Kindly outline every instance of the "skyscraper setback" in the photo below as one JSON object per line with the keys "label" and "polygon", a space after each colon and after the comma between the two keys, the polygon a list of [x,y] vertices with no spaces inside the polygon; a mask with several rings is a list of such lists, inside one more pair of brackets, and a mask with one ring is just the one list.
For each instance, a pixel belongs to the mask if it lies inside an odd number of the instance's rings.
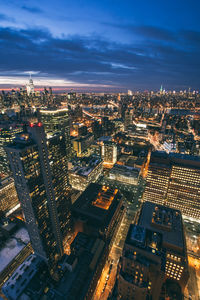
{"label": "skyscraper setback", "polygon": [[[27,227],[33,248],[36,254],[44,258],[48,263],[51,269],[53,269],[58,258],[62,256],[63,252],[63,237],[70,229],[70,200],[68,190],[68,180],[65,171],[65,165],[66,151],[64,137],[61,135],[47,141],[43,126],[40,122],[36,124],[31,124],[27,128],[27,132],[18,135],[13,144],[9,145],[6,149],[12,170],[19,199],[24,214]],[[62,173],[58,172],[62,169]]]}

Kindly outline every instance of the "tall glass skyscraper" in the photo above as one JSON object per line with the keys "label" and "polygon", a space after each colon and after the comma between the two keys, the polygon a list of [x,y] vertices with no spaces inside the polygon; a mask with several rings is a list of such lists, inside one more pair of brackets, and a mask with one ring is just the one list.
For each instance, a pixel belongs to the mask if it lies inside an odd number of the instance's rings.
{"label": "tall glass skyscraper", "polygon": [[66,233],[70,231],[70,207],[69,188],[65,162],[66,156],[66,150],[64,136],[58,135],[47,141],[42,123],[35,124],[31,124],[27,128],[27,132],[18,135],[13,144],[9,145],[6,149],[15,181],[16,188],[21,206],[23,210],[27,227],[33,248],[36,254],[44,258],[47,262],[52,270],[56,264],[57,259],[63,255],[63,238]]}

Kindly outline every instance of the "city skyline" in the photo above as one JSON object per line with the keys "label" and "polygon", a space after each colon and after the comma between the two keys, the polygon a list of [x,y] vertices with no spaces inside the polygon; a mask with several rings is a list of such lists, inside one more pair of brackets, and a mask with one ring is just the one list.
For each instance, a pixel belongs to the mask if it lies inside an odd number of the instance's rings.
{"label": "city skyline", "polygon": [[0,253],[0,299],[10,300],[37,299],[68,300],[200,300],[200,55],[200,40],[199,1],[182,1],[80,0],[36,0],[0,1]]}
{"label": "city skyline", "polygon": [[198,11],[200,4],[195,0],[192,5],[185,1],[181,1],[151,4],[147,0],[140,3],[126,2],[127,3],[107,1],[96,2],[88,0],[83,2],[79,0],[72,4],[67,1],[50,1],[34,1],[34,5],[28,1],[21,1],[20,5],[11,0],[0,4],[0,36],[1,50],[0,89],[12,88],[26,84],[29,71],[33,74],[34,84],[38,87],[51,86],[61,90],[72,88],[76,90],[93,91],[110,91],[123,92],[129,90],[158,90],[162,83],[166,90],[184,90],[190,88],[195,90],[199,88],[199,55],[200,25],[198,19]]}

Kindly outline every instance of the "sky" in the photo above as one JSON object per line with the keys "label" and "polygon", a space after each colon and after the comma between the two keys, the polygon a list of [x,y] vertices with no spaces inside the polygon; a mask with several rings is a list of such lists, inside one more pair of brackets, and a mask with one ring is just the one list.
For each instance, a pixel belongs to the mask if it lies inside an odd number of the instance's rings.
{"label": "sky", "polygon": [[8,0],[0,2],[0,89],[26,85],[31,71],[35,86],[52,86],[60,89],[67,88],[87,90],[115,91],[140,90],[159,90],[161,84],[167,90],[194,89],[198,90],[200,86],[200,20],[199,16],[200,6],[200,0],[168,0],[164,1],[152,0],[72,0],[36,0],[32,1],[26,0]]}

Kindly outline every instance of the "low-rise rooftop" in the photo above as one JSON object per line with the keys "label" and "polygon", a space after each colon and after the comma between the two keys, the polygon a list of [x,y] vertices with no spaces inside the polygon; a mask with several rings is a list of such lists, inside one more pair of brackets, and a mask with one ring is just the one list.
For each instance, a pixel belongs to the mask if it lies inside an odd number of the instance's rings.
{"label": "low-rise rooftop", "polygon": [[80,196],[73,205],[73,211],[77,217],[82,218],[86,218],[89,222],[95,226],[108,225],[114,214],[122,198],[122,197],[118,190],[103,186],[92,182]]}

